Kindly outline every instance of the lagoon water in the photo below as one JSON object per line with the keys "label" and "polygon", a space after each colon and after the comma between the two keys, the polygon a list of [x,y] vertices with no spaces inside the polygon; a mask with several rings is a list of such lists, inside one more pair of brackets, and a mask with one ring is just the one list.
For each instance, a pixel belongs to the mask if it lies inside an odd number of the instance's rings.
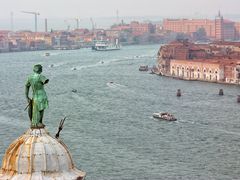
{"label": "lagoon water", "polygon": [[[51,135],[55,135],[60,119],[67,116],[64,128],[61,134],[61,138],[69,148],[75,163],[79,168],[87,172],[87,180],[140,180],[147,179],[151,180],[168,179],[240,179],[240,104],[236,103],[237,96],[240,92],[240,87],[231,85],[224,85],[201,82],[191,82],[172,79],[137,71],[141,64],[156,65],[156,54],[160,45],[147,45],[145,46],[133,46],[123,47],[121,51],[103,52],[94,52],[89,49],[84,49],[68,51],[49,51],[51,56],[44,56],[45,51],[0,54],[0,161],[8,145],[29,127],[27,112],[23,111],[27,104],[24,95],[24,86],[27,75],[31,73],[33,65],[39,63],[43,64],[43,74],[49,78],[50,82],[46,86],[50,106],[45,112],[44,121]],[[178,118],[178,122],[171,122],[159,121],[152,118],[152,112],[167,111],[172,113]],[[182,91],[182,97],[176,98],[176,92],[179,87]],[[221,87],[224,91],[225,96],[218,96],[218,92]],[[71,92],[75,88],[78,92]]]}

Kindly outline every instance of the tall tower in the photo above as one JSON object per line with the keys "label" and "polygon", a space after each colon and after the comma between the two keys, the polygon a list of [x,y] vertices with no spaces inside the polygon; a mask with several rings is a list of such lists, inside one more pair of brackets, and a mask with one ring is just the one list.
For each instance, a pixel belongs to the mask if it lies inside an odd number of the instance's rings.
{"label": "tall tower", "polygon": [[119,12],[117,8],[116,13],[116,23],[119,24]]}
{"label": "tall tower", "polygon": [[14,15],[12,11],[10,14],[11,18],[10,19],[11,28],[11,31],[14,31],[13,18]]}
{"label": "tall tower", "polygon": [[45,19],[45,31],[47,34],[48,30],[48,22],[46,17]]}
{"label": "tall tower", "polygon": [[224,26],[223,17],[220,12],[219,10],[218,14],[215,19],[215,38],[218,40],[224,40]]}

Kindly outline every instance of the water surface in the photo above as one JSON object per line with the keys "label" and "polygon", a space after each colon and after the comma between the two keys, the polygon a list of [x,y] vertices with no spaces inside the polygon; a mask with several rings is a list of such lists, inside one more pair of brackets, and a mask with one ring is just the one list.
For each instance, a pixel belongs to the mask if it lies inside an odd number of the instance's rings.
{"label": "water surface", "polygon": [[[240,139],[239,111],[240,105],[236,103],[237,96],[240,92],[240,86],[223,85],[201,82],[190,82],[152,75],[146,72],[138,72],[139,65],[152,65],[156,63],[156,55],[160,45],[149,45],[147,46],[135,46],[123,47],[121,51],[103,52],[93,52],[89,49],[83,49],[71,51],[46,51],[52,54],[48,57],[44,57],[45,51],[37,52],[27,52],[0,54],[0,160],[9,144],[26,130],[30,124],[25,110],[26,102],[24,95],[24,86],[27,75],[31,73],[33,65],[39,63],[43,64],[43,72],[50,80],[46,88],[50,103],[50,107],[46,111],[44,121],[50,134],[55,135],[60,119],[67,115],[66,123],[61,137],[68,146],[77,166],[87,172],[87,180],[96,180],[151,179],[238,179],[240,175]],[[178,122],[171,122],[159,121],[152,118],[152,112],[167,111],[172,113],[178,118]],[[176,92],[179,87],[182,91],[182,98],[176,98]],[[223,88],[225,95],[221,97],[217,95],[220,88]],[[76,88],[77,92],[73,94],[72,90]]]}

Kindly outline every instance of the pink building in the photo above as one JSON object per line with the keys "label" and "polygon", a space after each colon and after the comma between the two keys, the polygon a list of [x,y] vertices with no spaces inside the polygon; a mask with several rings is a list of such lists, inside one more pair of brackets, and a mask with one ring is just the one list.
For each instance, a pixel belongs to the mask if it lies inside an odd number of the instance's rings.
{"label": "pink building", "polygon": [[228,40],[239,39],[240,25],[240,23],[237,23],[229,20],[225,20],[222,15],[221,17],[220,11],[218,15],[214,20],[206,19],[164,19],[163,24],[163,29],[175,32],[181,33],[185,33],[191,35],[195,32],[197,32],[200,28],[204,28],[205,31],[207,36],[208,37],[212,39],[223,40]]}
{"label": "pink building", "polygon": [[132,21],[134,22],[131,22],[130,27],[132,31],[132,33],[134,36],[138,36],[142,35],[146,33],[153,33],[155,30],[154,25],[150,23],[140,23],[136,21]]}

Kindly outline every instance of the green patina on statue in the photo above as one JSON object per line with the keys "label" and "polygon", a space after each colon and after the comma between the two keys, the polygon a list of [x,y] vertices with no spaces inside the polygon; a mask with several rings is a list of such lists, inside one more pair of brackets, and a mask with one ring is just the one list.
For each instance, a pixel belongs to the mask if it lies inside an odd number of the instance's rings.
{"label": "green patina on statue", "polygon": [[[44,89],[44,85],[50,81],[40,73],[42,73],[42,66],[39,64],[38,64],[34,66],[33,71],[34,73],[29,76],[26,83],[25,88],[25,93],[28,103],[28,111],[29,117],[31,121],[31,128],[44,128],[45,126],[42,121],[43,120],[44,110],[45,109],[48,107],[48,101],[46,93]],[[32,98],[33,99],[29,98],[29,92],[30,86],[32,89]]]}

